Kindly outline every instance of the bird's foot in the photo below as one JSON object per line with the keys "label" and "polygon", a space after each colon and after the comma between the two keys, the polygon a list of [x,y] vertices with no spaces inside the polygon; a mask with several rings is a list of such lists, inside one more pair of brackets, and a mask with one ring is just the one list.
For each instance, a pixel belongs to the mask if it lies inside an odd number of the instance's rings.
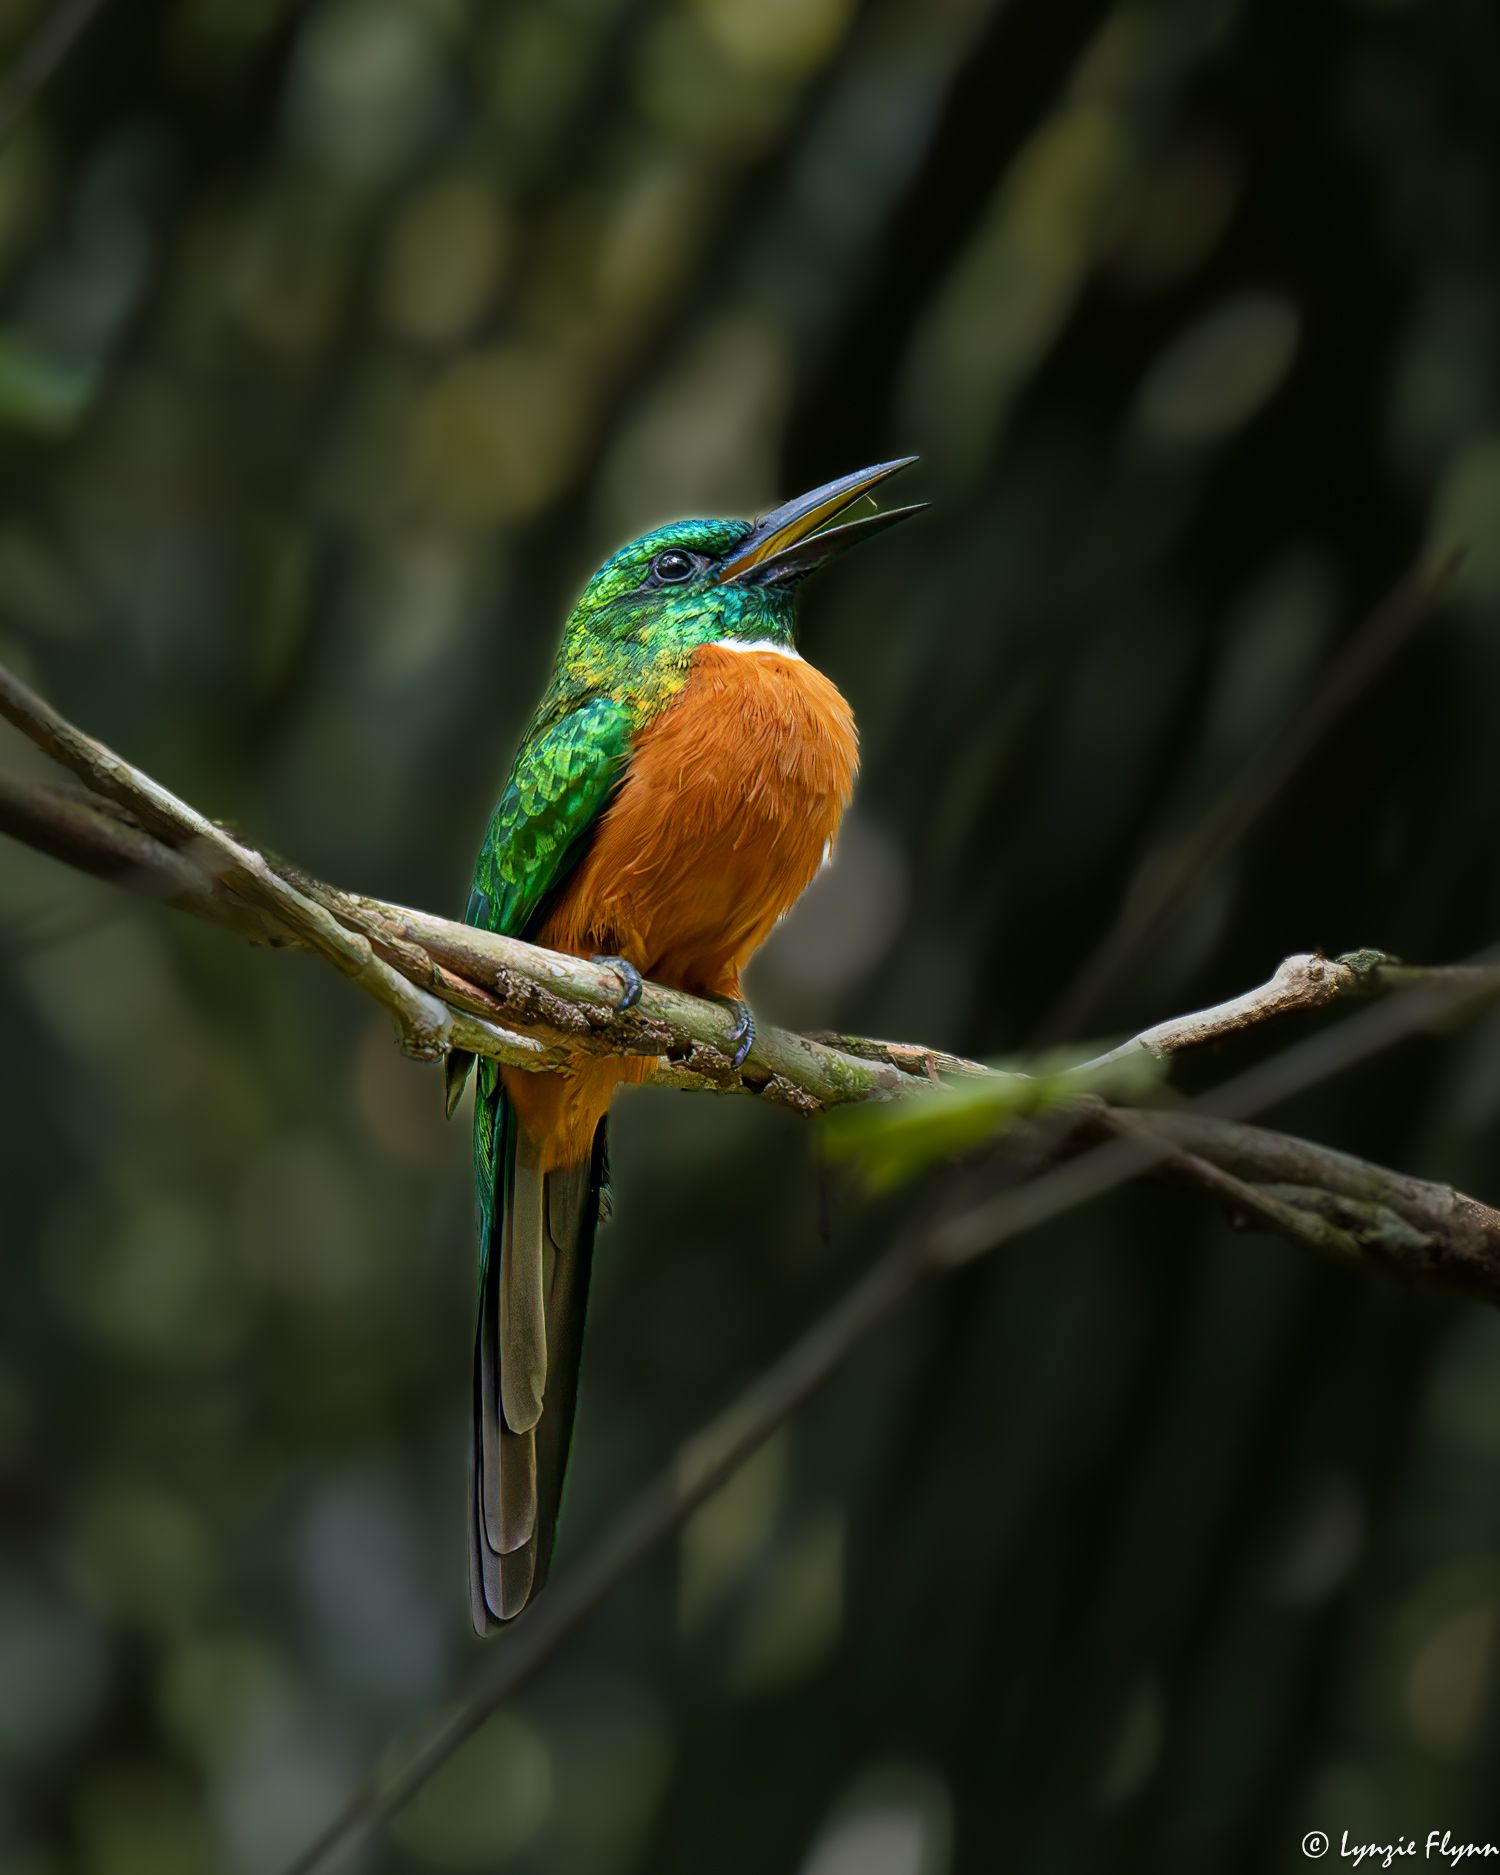
{"label": "bird's foot", "polygon": [[626,959],[615,955],[597,954],[590,961],[615,973],[621,979],[622,993],[615,1005],[616,1012],[624,1012],[630,1010],[640,1001],[644,987],[644,981],[639,970]]}
{"label": "bird's foot", "polygon": [[748,1004],[741,999],[725,996],[716,999],[734,1014],[735,1022],[729,1033],[728,1039],[734,1050],[731,1059],[732,1066],[736,1071],[741,1068],[755,1042],[757,1033],[755,1020]]}

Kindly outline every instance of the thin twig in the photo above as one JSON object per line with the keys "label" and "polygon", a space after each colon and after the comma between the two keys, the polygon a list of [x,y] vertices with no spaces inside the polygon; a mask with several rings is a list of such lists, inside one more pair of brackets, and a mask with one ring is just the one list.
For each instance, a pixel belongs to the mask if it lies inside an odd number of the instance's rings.
{"label": "thin twig", "polygon": [[[1107,1131],[1155,1144],[1159,1173],[1217,1199],[1237,1228],[1255,1226],[1353,1263],[1397,1268],[1405,1281],[1428,1281],[1432,1286],[1500,1305],[1500,1213],[1453,1190],[1418,1181],[1264,1128],[1231,1127],[1203,1116],[1129,1112],[1113,1107],[1103,1118]],[[1295,1176],[1283,1183],[1269,1177],[1269,1163],[1280,1151]],[[1226,1146],[1226,1133],[1238,1133],[1244,1142],[1240,1152]],[[1184,1137],[1201,1145],[1211,1156],[1182,1144]],[[1341,1181],[1339,1160],[1351,1176]],[[1248,1176],[1230,1168],[1238,1160]]]}
{"label": "thin twig", "polygon": [[1145,1145],[1155,1154],[1159,1170],[1203,1190],[1220,1202],[1238,1226],[1256,1223],[1274,1233],[1316,1249],[1357,1258],[1358,1246],[1341,1230],[1316,1211],[1295,1202],[1283,1187],[1273,1190],[1225,1170],[1222,1166],[1174,1142],[1153,1124],[1155,1117],[1113,1109],[1108,1113],[1106,1126],[1118,1136]]}
{"label": "thin twig", "polygon": [[[208,919],[253,939],[242,907],[227,904],[204,869],[145,830],[127,810],[74,788],[0,771],[0,832],[46,853],[77,870]],[[266,924],[262,941],[288,941],[278,924]]]}
{"label": "thin twig", "polygon": [[1226,1039],[1284,1015],[1311,1011],[1350,997],[1366,997],[1423,984],[1479,998],[1500,993],[1500,969],[1481,965],[1442,969],[1411,967],[1382,952],[1367,950],[1330,958],[1312,952],[1288,956],[1268,981],[1220,1004],[1157,1024],[1082,1065],[1092,1070],[1143,1055],[1159,1061]]}

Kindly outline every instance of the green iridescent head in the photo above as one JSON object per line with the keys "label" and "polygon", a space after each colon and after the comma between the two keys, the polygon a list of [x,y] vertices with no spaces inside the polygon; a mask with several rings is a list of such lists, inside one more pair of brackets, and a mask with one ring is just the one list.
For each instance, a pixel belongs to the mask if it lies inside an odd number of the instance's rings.
{"label": "green iridescent head", "polygon": [[873,513],[839,526],[830,525],[858,499],[916,459],[911,457],[877,465],[830,482],[752,522],[722,519],[683,520],[648,532],[613,555],[590,580],[568,623],[563,650],[586,641],[631,651],[686,648],[728,637],[791,644],[794,626],[794,594],[801,581],[837,554],[918,511],[920,505]]}

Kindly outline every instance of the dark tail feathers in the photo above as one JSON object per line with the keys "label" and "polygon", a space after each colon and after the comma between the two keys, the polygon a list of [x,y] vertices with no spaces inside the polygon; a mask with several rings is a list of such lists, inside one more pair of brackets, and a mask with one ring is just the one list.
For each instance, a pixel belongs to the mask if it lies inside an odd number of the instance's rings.
{"label": "dark tail feathers", "polygon": [[494,1147],[495,1201],[485,1236],[474,1359],[471,1467],[471,1602],[475,1629],[483,1635],[518,1615],[547,1580],[574,1418],[589,1279],[605,1177],[605,1122],[599,1125],[588,1164],[542,1174],[504,1096],[498,1093]]}

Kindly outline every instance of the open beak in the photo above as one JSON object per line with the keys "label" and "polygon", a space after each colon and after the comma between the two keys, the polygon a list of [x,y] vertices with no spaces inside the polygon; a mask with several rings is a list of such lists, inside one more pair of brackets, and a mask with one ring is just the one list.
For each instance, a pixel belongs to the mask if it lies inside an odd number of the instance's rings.
{"label": "open beak", "polygon": [[759,518],[751,535],[720,564],[719,581],[769,584],[799,579],[850,546],[870,538],[927,506],[923,503],[866,515],[832,528],[827,525],[874,488],[918,460],[913,455],[866,468],[823,485]]}

